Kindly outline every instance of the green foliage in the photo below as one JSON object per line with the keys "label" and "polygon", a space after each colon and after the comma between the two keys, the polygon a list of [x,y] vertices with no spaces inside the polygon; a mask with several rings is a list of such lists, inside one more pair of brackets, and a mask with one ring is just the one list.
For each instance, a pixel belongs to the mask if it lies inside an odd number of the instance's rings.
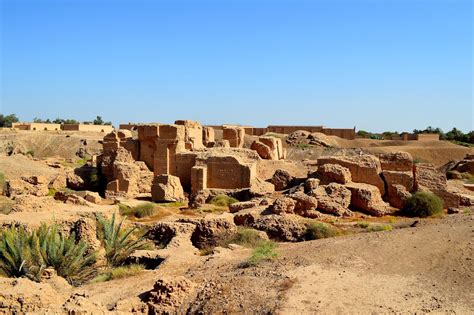
{"label": "green foliage", "polygon": [[137,274],[143,271],[146,268],[142,265],[138,264],[132,264],[130,265],[122,266],[106,270],[92,280],[91,283],[95,283],[108,281],[132,276]]}
{"label": "green foliage", "polygon": [[164,203],[160,203],[161,206],[168,207],[181,207],[185,206],[185,203],[176,201],[177,202],[170,202]]}
{"label": "green foliage", "polygon": [[431,193],[425,192],[417,192],[408,199],[404,208],[403,213],[408,216],[417,217],[426,217],[442,213],[443,207],[443,201],[437,196]]}
{"label": "green foliage", "polygon": [[123,225],[125,218],[120,222],[116,224],[115,215],[114,213],[109,221],[100,215],[98,215],[99,234],[105,249],[107,262],[110,267],[117,267],[123,265],[127,257],[129,257],[134,251],[149,248],[149,244],[145,240],[143,235],[136,236],[133,234],[137,229],[136,227],[125,229]]}
{"label": "green foliage", "polygon": [[367,222],[358,222],[354,225],[357,227],[362,228],[368,228],[370,224]]}
{"label": "green foliage", "polygon": [[254,250],[252,254],[241,266],[246,267],[255,266],[264,261],[267,261],[272,260],[279,256],[277,252],[275,252],[275,248],[277,247],[277,243],[270,241],[266,241],[261,243],[260,243]]}
{"label": "green foliage", "polygon": [[26,277],[32,280],[40,281],[44,266],[41,262],[41,257],[39,254],[39,247],[37,238],[36,238],[23,227],[15,228],[14,226],[1,231],[0,238],[0,273],[5,276],[10,277]]}
{"label": "green foliage", "polygon": [[155,214],[156,212],[155,208],[156,208],[154,203],[148,202],[132,207],[123,204],[119,204],[119,210],[121,215],[126,216],[133,216],[137,218],[142,218],[151,216]]}
{"label": "green foliage", "polygon": [[215,206],[226,207],[227,207],[234,203],[238,202],[238,200],[232,197],[222,194],[220,195],[218,195],[212,198],[209,203]]}
{"label": "green foliage", "polygon": [[13,122],[14,123],[15,123],[19,121],[15,114],[6,115],[0,114],[0,127],[11,127]]}
{"label": "green foliage", "polygon": [[390,231],[393,229],[392,225],[388,224],[373,224],[369,226],[367,230],[370,232],[388,231]]}
{"label": "green foliage", "polygon": [[266,241],[261,237],[261,236],[260,232],[254,229],[250,228],[239,228],[236,234],[226,241],[226,245],[231,244],[236,244],[252,248],[256,247]]}
{"label": "green foliage", "polygon": [[35,154],[33,150],[28,150],[26,153],[26,155],[31,155],[29,156],[34,157]]}
{"label": "green foliage", "polygon": [[11,277],[27,277],[36,281],[40,281],[43,270],[47,267],[51,267],[55,269],[58,275],[64,277],[70,284],[77,285],[83,283],[91,279],[95,273],[93,266],[96,260],[95,253],[90,253],[89,249],[86,243],[82,242],[76,242],[74,233],[66,237],[63,233],[59,231],[56,225],[48,226],[43,224],[37,230],[29,232],[22,227],[16,228],[14,227],[3,230],[0,236],[0,272],[6,276]]}
{"label": "green foliage", "polygon": [[304,236],[305,240],[314,240],[324,238],[333,237],[338,235],[338,230],[332,226],[331,225],[320,222],[315,222],[317,223],[312,223],[308,225]]}
{"label": "green foliage", "polygon": [[311,147],[309,144],[303,143],[298,143],[295,147],[299,149],[303,150],[307,149]]}
{"label": "green foliage", "polygon": [[88,245],[82,241],[76,242],[75,234],[73,233],[66,237],[63,232],[58,231],[58,225],[53,225],[49,226],[42,224],[38,230],[34,233],[34,237],[38,239],[39,248],[43,263],[46,267],[53,267],[56,271],[58,275],[64,278],[71,284],[76,285],[81,284],[86,282],[95,276],[96,270],[93,266],[96,261],[96,253],[90,251]]}

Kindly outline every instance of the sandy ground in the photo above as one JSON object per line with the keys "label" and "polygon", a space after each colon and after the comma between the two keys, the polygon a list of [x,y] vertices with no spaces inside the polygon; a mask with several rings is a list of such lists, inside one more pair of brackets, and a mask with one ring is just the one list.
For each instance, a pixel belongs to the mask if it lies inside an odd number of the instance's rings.
{"label": "sandy ground", "polygon": [[237,257],[237,251],[226,261],[212,260],[197,270],[190,272],[192,277],[202,279],[206,274],[206,280],[215,284],[214,288],[202,294],[193,309],[209,313],[222,311],[291,314],[335,314],[422,313],[433,312],[467,314],[474,312],[474,215],[453,215],[443,219],[432,219],[417,227],[377,233],[363,234],[292,244],[280,244],[279,259],[254,268],[238,269],[238,264],[245,256]]}

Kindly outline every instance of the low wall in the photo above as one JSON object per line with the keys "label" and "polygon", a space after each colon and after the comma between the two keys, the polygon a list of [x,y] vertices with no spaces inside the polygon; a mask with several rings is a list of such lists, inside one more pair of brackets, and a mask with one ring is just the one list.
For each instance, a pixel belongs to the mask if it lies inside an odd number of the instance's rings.
{"label": "low wall", "polygon": [[417,134],[416,136],[416,140],[421,141],[439,141],[440,139],[440,135],[438,134]]}
{"label": "low wall", "polygon": [[111,133],[114,129],[114,127],[110,125],[96,125],[76,124],[66,124],[62,125],[62,130],[67,131],[77,131],[94,132]]}
{"label": "low wall", "polygon": [[13,123],[12,126],[13,129],[22,130],[26,130],[45,131],[56,131],[61,130],[61,125],[59,124],[45,123]]}
{"label": "low wall", "polygon": [[137,125],[135,124],[120,124],[119,127],[119,129],[129,130],[133,130],[137,129]]}

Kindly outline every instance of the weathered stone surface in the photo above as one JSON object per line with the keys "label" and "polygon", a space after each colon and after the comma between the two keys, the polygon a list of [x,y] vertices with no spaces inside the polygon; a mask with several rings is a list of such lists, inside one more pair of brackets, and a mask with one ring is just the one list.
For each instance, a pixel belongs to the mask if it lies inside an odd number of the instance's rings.
{"label": "weathered stone surface", "polygon": [[462,199],[461,195],[448,189],[446,175],[436,170],[433,165],[427,164],[415,164],[415,172],[414,191],[428,191],[433,193],[440,197],[443,201],[445,207],[459,207],[461,203]]}
{"label": "weathered stone surface", "polygon": [[317,199],[302,192],[298,192],[298,193],[291,194],[289,197],[293,199],[296,203],[294,209],[294,213],[306,217],[319,217],[319,214],[315,211],[317,207],[318,203]]}
{"label": "weathered stone surface", "polygon": [[413,164],[413,159],[410,153],[404,152],[395,152],[393,153],[388,153],[380,154],[379,157],[382,169],[382,170],[387,171],[393,171],[412,172]]}
{"label": "weathered stone surface", "polygon": [[295,242],[303,240],[306,231],[306,227],[299,222],[298,216],[290,215],[266,215],[259,218],[252,224],[253,228],[267,232],[268,236],[272,239],[274,239],[282,241]]}
{"label": "weathered stone surface", "polygon": [[385,195],[385,186],[380,174],[382,170],[379,159],[375,156],[365,154],[367,155],[353,156],[340,156],[324,157],[318,158],[318,166],[330,163],[331,164],[338,164],[349,169],[352,177],[352,181],[359,183],[364,183],[376,186],[379,190],[381,195]]}
{"label": "weathered stone surface", "polygon": [[318,210],[327,213],[339,216],[349,216],[353,213],[348,209],[351,199],[351,191],[342,185],[336,183],[332,183],[326,186],[321,186],[317,189],[312,191],[312,195],[315,196],[318,201]]}
{"label": "weathered stone surface", "polygon": [[145,301],[149,309],[148,313],[153,314],[177,314],[186,313],[187,309],[187,302],[191,301],[196,289],[196,284],[184,277],[180,276],[178,277],[162,277],[155,282],[152,290],[145,294]]}
{"label": "weathered stone surface", "polygon": [[266,211],[267,207],[265,206],[260,206],[258,207],[250,208],[242,210],[234,214],[234,223],[239,226],[250,226],[254,223],[261,217],[263,212]]}
{"label": "weathered stone surface", "polygon": [[282,140],[280,138],[272,137],[259,137],[259,141],[269,147],[271,151],[271,159],[276,160],[280,160],[285,158],[285,151],[282,144]]}
{"label": "weathered stone surface", "polygon": [[214,145],[215,141],[215,132],[214,128],[206,126],[203,126],[202,133],[203,140],[203,144],[207,147],[210,147]]}
{"label": "weathered stone surface", "polygon": [[309,192],[318,188],[320,183],[320,180],[315,178],[308,178],[305,182],[304,184],[305,192]]}
{"label": "weathered stone surface", "polygon": [[255,202],[251,201],[246,201],[244,202],[238,202],[230,205],[229,208],[230,212],[233,213],[240,211],[244,209],[252,208],[257,206],[257,204]]}
{"label": "weathered stone surface", "polygon": [[99,194],[95,192],[87,191],[84,196],[84,199],[89,202],[96,204],[100,204],[102,201],[102,199]]}
{"label": "weathered stone surface", "polygon": [[367,184],[361,183],[350,183],[345,186],[351,191],[351,206],[356,209],[369,214],[376,216],[382,216],[390,213],[391,212],[388,204],[383,201],[381,197],[380,192],[375,186]]}
{"label": "weathered stone surface", "polygon": [[182,186],[178,177],[171,175],[159,175],[155,176],[151,192],[152,192],[152,201],[184,201],[186,200]]}
{"label": "weathered stone surface", "polygon": [[413,190],[414,178],[412,172],[390,171],[383,171],[383,176],[387,185],[387,198],[390,205],[399,209],[404,207],[406,200],[411,196],[410,192]]}
{"label": "weathered stone surface", "polygon": [[14,197],[20,195],[32,195],[40,197],[48,195],[49,190],[48,189],[48,185],[46,179],[34,177],[22,177],[22,179],[12,179],[5,182],[4,190],[4,194],[8,197]]}
{"label": "weathered stone surface", "polygon": [[349,169],[338,164],[331,164],[327,163],[329,164],[324,164],[318,167],[317,174],[320,180],[322,185],[326,185],[333,182],[343,184],[345,184],[352,181],[350,170]]}
{"label": "weathered stone surface", "polygon": [[67,188],[69,188],[75,190],[82,190],[86,189],[86,184],[84,180],[79,176],[73,173],[74,172],[68,172],[66,176]]}
{"label": "weathered stone surface", "polygon": [[279,169],[278,170],[277,169],[272,177],[271,181],[274,185],[276,191],[280,191],[286,189],[291,185],[294,180],[294,177],[292,176],[286,171]]}
{"label": "weathered stone surface", "polygon": [[223,139],[229,141],[230,147],[242,148],[244,144],[245,129],[241,127],[228,126],[224,126],[223,129]]}
{"label": "weathered stone surface", "polygon": [[84,206],[89,206],[89,205],[85,199],[73,193],[69,193],[61,191],[57,191],[54,196],[55,200],[63,202],[67,204],[79,205]]}
{"label": "weathered stone surface", "polygon": [[411,197],[411,193],[407,190],[405,186],[396,184],[388,186],[388,201],[390,205],[394,207],[399,209],[403,209],[405,206],[407,200]]}
{"label": "weathered stone surface", "polygon": [[66,174],[62,173],[60,173],[58,174],[52,178],[48,185],[48,188],[58,190],[63,189],[67,187],[67,178]]}
{"label": "weathered stone surface", "polygon": [[193,223],[197,226],[195,230],[191,237],[191,240],[194,245],[195,246],[200,249],[210,246],[214,246],[218,245],[221,241],[228,238],[237,232],[237,226],[235,225],[233,216],[229,214],[217,217],[201,219],[197,220],[182,220],[185,222]]}
{"label": "weathered stone surface", "polygon": [[251,146],[251,149],[257,151],[257,152],[262,159],[273,160],[275,160],[275,157],[273,153],[271,148],[265,144],[259,141],[254,141]]}
{"label": "weathered stone surface", "polygon": [[296,202],[297,201],[292,198],[286,197],[280,197],[275,200],[275,201],[272,208],[272,211],[277,214],[294,213]]}

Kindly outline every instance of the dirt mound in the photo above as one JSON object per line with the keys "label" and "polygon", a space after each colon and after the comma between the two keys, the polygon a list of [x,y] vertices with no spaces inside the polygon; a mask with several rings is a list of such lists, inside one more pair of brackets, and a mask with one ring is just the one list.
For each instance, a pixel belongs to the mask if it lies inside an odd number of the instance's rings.
{"label": "dirt mound", "polygon": [[37,158],[60,157],[67,159],[72,159],[76,158],[80,152],[91,154],[99,154],[102,150],[102,145],[98,142],[103,139],[104,133],[84,132],[43,131],[0,131],[0,154],[4,155],[19,154],[29,154]]}

